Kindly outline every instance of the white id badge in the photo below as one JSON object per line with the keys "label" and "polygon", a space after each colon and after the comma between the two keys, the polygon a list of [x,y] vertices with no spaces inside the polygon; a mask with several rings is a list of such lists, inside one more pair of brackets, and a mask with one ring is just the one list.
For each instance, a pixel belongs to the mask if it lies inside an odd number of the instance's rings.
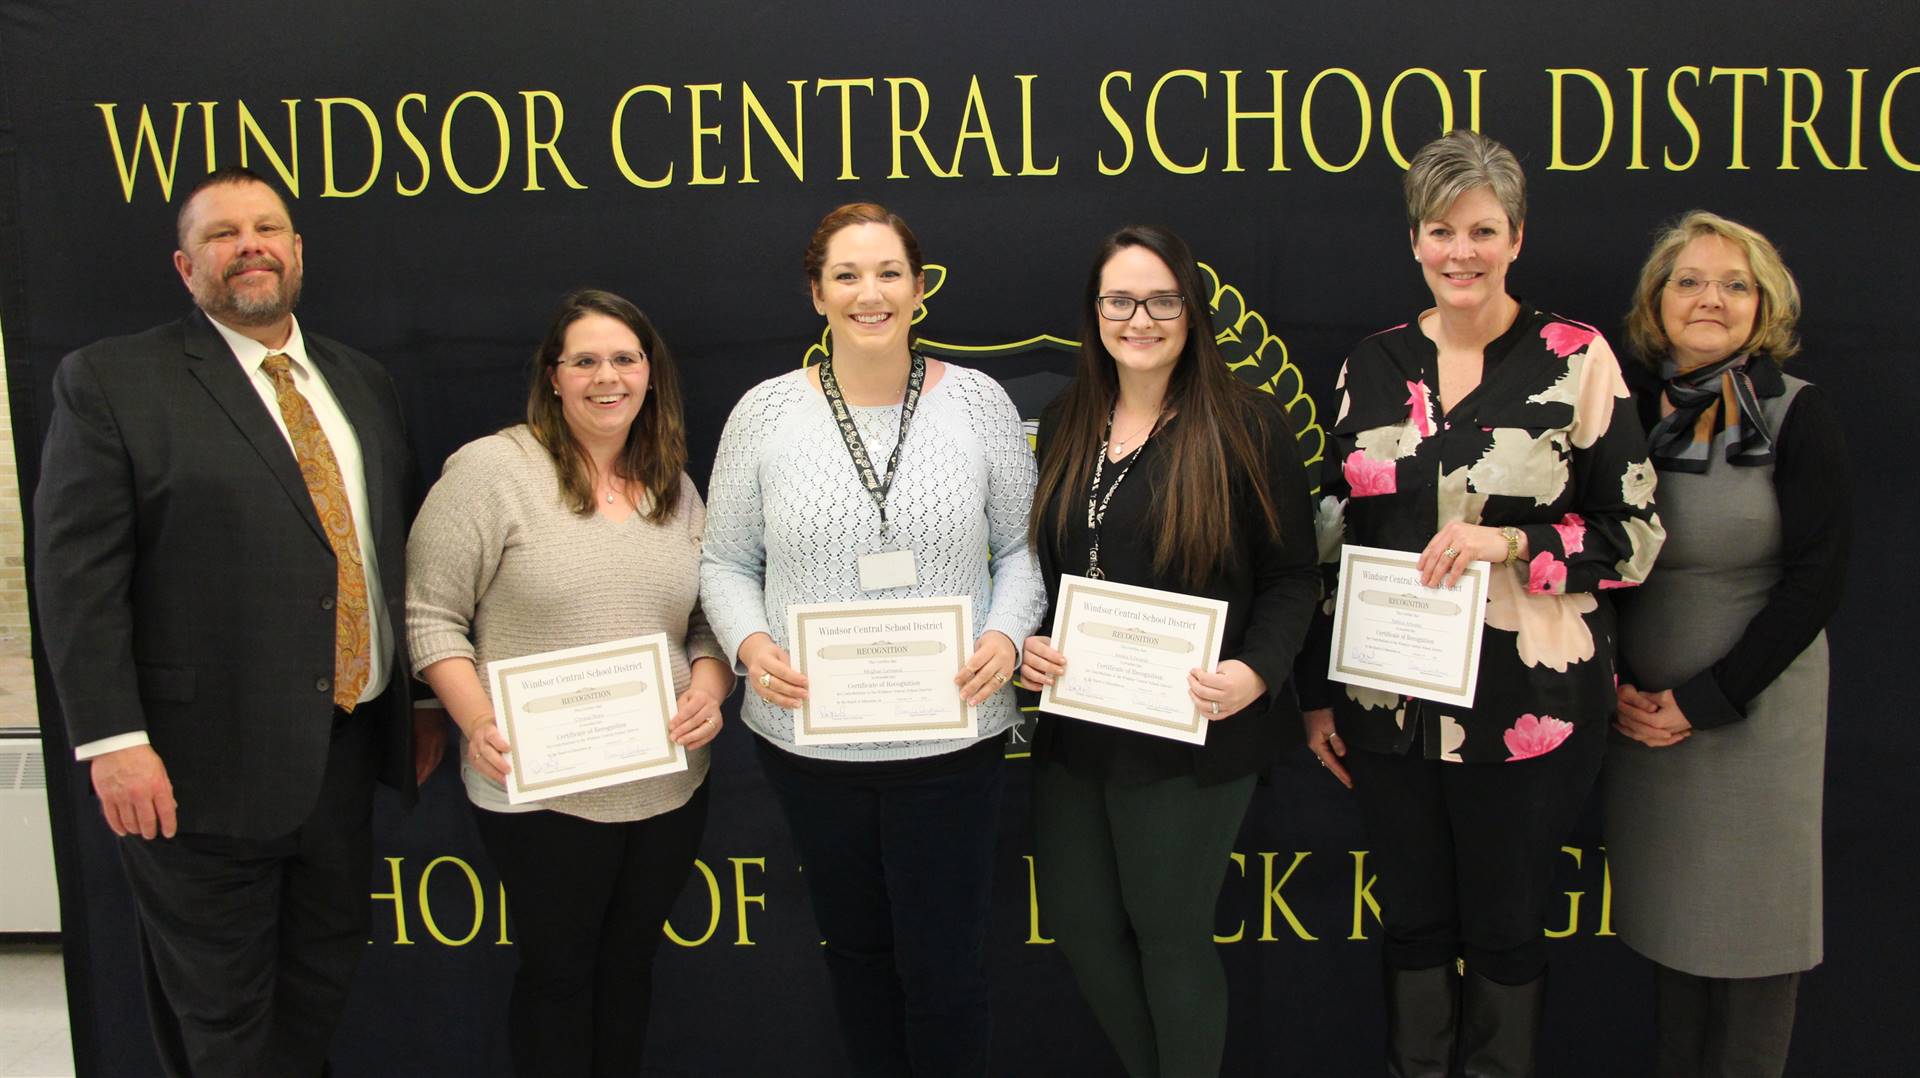
{"label": "white id badge", "polygon": [[917,574],[913,552],[905,549],[863,554],[859,559],[860,585],[863,591],[869,592],[913,586],[917,585]]}

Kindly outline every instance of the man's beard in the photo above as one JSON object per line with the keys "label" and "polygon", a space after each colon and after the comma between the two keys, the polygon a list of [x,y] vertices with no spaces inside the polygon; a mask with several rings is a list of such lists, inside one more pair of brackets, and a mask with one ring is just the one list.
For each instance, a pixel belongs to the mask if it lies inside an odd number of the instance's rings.
{"label": "man's beard", "polygon": [[[298,269],[291,271],[276,259],[261,257],[228,265],[226,278],[196,290],[196,301],[205,312],[223,322],[244,326],[269,325],[283,318],[295,308],[300,294],[302,282]],[[228,279],[241,272],[264,267],[274,269],[279,275],[277,286],[267,290],[253,288],[243,292],[231,287]]]}

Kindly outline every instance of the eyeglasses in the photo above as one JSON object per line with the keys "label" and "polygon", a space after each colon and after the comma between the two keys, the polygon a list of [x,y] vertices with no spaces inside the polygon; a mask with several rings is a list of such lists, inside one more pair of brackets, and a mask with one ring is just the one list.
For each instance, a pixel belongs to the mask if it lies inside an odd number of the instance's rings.
{"label": "eyeglasses", "polygon": [[587,354],[570,357],[564,357],[556,361],[554,365],[560,369],[582,374],[590,374],[596,371],[603,362],[610,363],[615,373],[623,373],[635,370],[648,361],[644,354],[620,353],[604,358]]}
{"label": "eyeglasses", "polygon": [[1701,294],[1709,284],[1718,286],[1723,297],[1746,299],[1755,296],[1755,286],[1749,281],[1737,278],[1728,280],[1706,279],[1684,274],[1667,279],[1666,286],[1678,296],[1688,298]]}
{"label": "eyeglasses", "polygon": [[1158,321],[1171,320],[1180,317],[1184,310],[1185,298],[1178,294],[1164,294],[1150,297],[1144,300],[1124,295],[1104,295],[1097,297],[1096,306],[1100,316],[1108,320],[1125,321],[1132,319],[1137,309],[1143,305],[1151,319]]}

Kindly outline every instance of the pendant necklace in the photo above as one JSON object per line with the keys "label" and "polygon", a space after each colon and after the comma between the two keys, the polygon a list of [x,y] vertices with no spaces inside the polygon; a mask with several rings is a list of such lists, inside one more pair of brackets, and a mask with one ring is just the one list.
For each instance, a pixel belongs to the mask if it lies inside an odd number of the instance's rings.
{"label": "pendant necklace", "polygon": [[[1158,414],[1150,422],[1143,427],[1138,429],[1126,438],[1111,440],[1111,450],[1124,452],[1132,442],[1133,438],[1145,433],[1150,433],[1159,420]],[[1110,414],[1109,429],[1110,434],[1112,423],[1112,417]]]}

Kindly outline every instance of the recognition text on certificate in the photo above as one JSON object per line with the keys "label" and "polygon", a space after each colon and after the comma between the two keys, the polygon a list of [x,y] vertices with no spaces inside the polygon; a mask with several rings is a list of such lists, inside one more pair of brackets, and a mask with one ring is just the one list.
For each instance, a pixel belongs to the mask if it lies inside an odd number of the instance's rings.
{"label": "recognition text on certificate", "polygon": [[971,652],[971,599],[963,596],[796,605],[789,607],[789,639],[796,669],[808,679],[807,695],[795,719],[795,744],[824,745],[885,741],[977,738],[978,718],[953,681]]}
{"label": "recognition text on certificate", "polygon": [[1343,547],[1329,673],[1332,680],[1442,703],[1471,706],[1475,693],[1487,592],[1488,562],[1473,562],[1452,588],[1433,588],[1421,584],[1417,553],[1350,545]]}
{"label": "recognition text on certificate", "polygon": [[1062,576],[1052,639],[1067,661],[1065,672],[1042,692],[1041,709],[1051,713],[1194,744],[1205,743],[1208,721],[1195,709],[1188,687],[1189,671],[1216,667],[1228,605],[1222,601],[1072,575]]}
{"label": "recognition text on certificate", "polygon": [[667,728],[675,709],[668,637],[657,634],[495,661],[488,664],[498,722],[510,746],[507,790],[510,802],[521,803],[686,770],[685,750],[671,740]]}

